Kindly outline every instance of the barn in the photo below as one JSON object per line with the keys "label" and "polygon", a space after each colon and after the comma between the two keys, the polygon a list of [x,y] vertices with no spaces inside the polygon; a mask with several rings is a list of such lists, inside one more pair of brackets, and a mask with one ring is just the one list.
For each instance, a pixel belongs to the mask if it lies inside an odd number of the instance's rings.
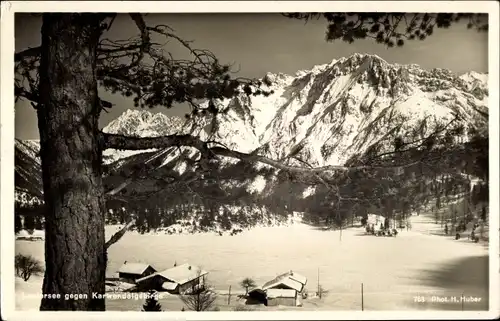
{"label": "barn", "polygon": [[125,261],[118,271],[119,279],[120,281],[130,283],[135,283],[139,279],[155,273],[156,271],[152,266],[144,263],[140,263],[130,262]]}
{"label": "barn", "polygon": [[186,263],[160,272],[155,273],[137,280],[138,287],[145,290],[154,289],[160,291],[166,291],[173,294],[182,294],[191,292],[203,288],[205,281],[205,277],[208,273],[200,268]]}
{"label": "barn", "polygon": [[289,271],[278,276],[272,280],[268,281],[261,287],[249,291],[249,302],[259,301],[267,305],[277,305],[300,306],[303,291],[307,282],[307,278],[293,271]]}

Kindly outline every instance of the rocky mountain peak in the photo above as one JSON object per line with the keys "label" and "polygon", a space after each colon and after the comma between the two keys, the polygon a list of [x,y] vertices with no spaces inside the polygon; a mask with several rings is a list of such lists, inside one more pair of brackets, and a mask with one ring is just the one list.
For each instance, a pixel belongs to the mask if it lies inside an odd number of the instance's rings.
{"label": "rocky mountain peak", "polygon": [[147,110],[135,109],[128,109],[117,118],[104,127],[102,131],[109,133],[138,137],[154,137],[168,135],[177,133],[184,124],[185,120],[175,116],[168,116],[160,112],[152,112]]}

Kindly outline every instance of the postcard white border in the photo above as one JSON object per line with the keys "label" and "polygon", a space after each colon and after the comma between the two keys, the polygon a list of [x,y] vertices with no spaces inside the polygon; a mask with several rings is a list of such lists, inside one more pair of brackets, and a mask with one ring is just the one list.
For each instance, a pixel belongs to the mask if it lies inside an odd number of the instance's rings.
{"label": "postcard white border", "polygon": [[[499,267],[499,190],[498,186],[499,174],[499,83],[499,4],[495,1],[167,1],[7,1],[1,3],[1,79],[1,99],[0,118],[1,158],[0,162],[1,172],[1,256],[1,316],[8,320],[22,320],[35,318],[42,320],[92,319],[117,320],[147,319],[188,320],[254,320],[258,319],[279,320],[367,319],[487,319],[499,317],[500,296]],[[489,128],[490,150],[490,219],[489,268],[490,294],[489,311],[477,312],[429,311],[400,311],[374,312],[370,311],[292,312],[165,312],[161,314],[146,314],[142,312],[25,312],[15,311],[14,288],[14,216],[9,214],[14,212],[14,94],[14,62],[12,58],[14,51],[14,12],[77,12],[91,12],[99,11],[116,12],[263,12],[367,12],[371,11],[394,12],[480,12],[489,14],[489,103],[490,121]]]}

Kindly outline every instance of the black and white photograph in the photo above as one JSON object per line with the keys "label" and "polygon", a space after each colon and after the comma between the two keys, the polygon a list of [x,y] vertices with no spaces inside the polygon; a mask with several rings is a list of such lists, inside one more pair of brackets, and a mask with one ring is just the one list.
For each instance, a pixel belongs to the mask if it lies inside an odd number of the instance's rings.
{"label": "black and white photograph", "polygon": [[[424,1],[402,4],[388,1],[320,2],[296,2],[280,7],[280,2],[240,2],[205,1],[113,2],[75,2],[74,7],[33,1],[32,7],[17,1],[2,4],[2,284],[2,313],[13,316],[15,312],[106,311],[117,317],[202,319],[317,318],[336,318],[349,311],[342,318],[366,319],[373,312],[402,312],[401,318],[413,318],[432,312],[443,318],[470,316],[489,318],[499,317],[498,134],[498,3],[483,1],[459,1],[448,6]],[[5,49],[9,29],[12,49]]]}

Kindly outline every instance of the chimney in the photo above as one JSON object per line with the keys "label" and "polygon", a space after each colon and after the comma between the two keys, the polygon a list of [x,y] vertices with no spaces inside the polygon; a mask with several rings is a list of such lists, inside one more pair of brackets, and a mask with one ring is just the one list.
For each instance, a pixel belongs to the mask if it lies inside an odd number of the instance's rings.
{"label": "chimney", "polygon": [[128,262],[125,260],[124,263],[125,264]]}
{"label": "chimney", "polygon": [[178,266],[177,265],[176,260],[174,263],[174,267]]}
{"label": "chimney", "polygon": [[188,266],[188,270],[191,270],[191,266]]}

